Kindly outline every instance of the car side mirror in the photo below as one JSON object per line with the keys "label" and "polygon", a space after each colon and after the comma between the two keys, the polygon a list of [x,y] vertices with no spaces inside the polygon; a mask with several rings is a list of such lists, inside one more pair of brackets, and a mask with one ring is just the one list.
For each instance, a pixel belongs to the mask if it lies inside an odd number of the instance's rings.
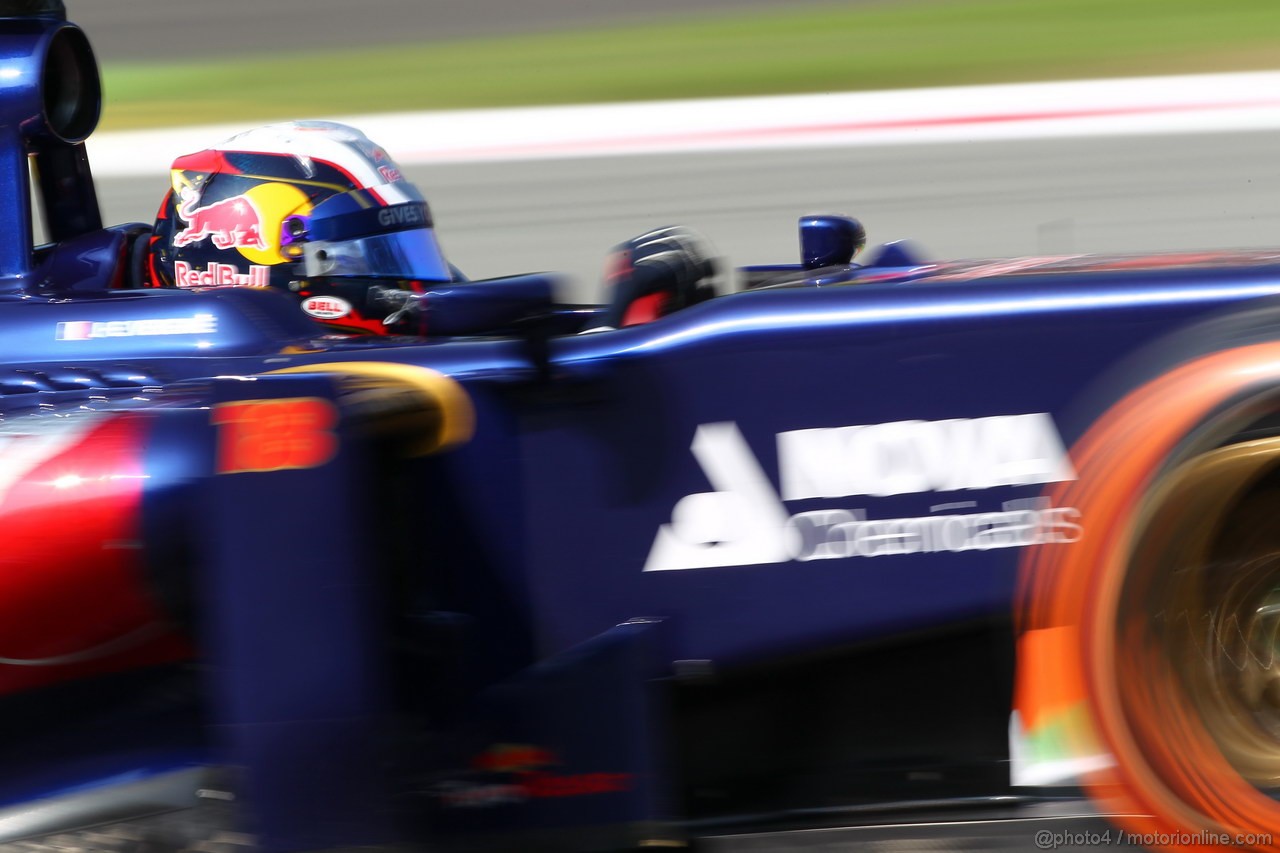
{"label": "car side mirror", "polygon": [[803,217],[799,220],[801,259],[804,269],[811,270],[825,267],[847,265],[866,244],[866,230],[859,221],[851,217],[833,214],[816,214]]}

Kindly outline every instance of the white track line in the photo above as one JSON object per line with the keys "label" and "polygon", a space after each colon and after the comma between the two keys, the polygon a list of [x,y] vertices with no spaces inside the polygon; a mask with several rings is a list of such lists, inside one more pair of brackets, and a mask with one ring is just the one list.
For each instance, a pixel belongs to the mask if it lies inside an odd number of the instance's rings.
{"label": "white track line", "polygon": [[[484,110],[448,111],[329,117],[358,126],[403,164],[510,160],[712,150],[950,142],[1097,135],[1180,133],[1280,128],[1280,72],[1243,73],[805,95]],[[252,125],[248,124],[107,133],[89,140],[90,156],[96,173],[103,176],[162,175],[176,156],[205,148]]]}

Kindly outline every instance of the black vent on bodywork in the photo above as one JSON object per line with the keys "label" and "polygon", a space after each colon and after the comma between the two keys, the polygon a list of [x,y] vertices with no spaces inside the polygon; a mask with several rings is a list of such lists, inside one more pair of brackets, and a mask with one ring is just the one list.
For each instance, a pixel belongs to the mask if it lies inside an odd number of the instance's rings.
{"label": "black vent on bodywork", "polygon": [[160,382],[148,372],[125,367],[92,368],[64,368],[45,370],[25,370],[19,369],[0,371],[0,395],[26,394],[39,392],[94,391],[133,390],[160,386]]}

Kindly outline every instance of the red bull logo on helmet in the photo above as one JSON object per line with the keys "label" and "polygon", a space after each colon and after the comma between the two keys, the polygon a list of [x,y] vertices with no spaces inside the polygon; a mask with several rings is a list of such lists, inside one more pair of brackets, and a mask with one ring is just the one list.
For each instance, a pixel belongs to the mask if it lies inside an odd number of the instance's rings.
{"label": "red bull logo on helmet", "polygon": [[176,286],[184,288],[238,286],[243,287],[268,287],[270,283],[270,267],[262,265],[250,265],[247,275],[234,265],[215,262],[210,263],[207,269],[201,270],[184,261],[176,261],[174,265],[174,275]]}
{"label": "red bull logo on helmet", "polygon": [[245,194],[217,201],[201,207],[196,206],[200,196],[192,190],[184,188],[181,193],[182,201],[176,208],[177,215],[187,226],[174,235],[173,243],[176,248],[211,238],[214,245],[218,249],[240,248],[267,249],[267,244],[263,236],[263,219],[253,201]]}

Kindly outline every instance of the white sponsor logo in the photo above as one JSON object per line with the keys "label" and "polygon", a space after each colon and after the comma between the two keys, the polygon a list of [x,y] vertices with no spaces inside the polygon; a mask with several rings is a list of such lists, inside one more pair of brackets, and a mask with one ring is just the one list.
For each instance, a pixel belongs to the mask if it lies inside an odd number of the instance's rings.
{"label": "white sponsor logo", "polygon": [[716,423],[698,426],[691,449],[715,491],[688,495],[675,504],[672,514],[672,523],[660,526],[644,570],[686,569],[783,562],[791,558],[781,533],[789,516],[735,423]]}
{"label": "white sponsor logo", "polygon": [[242,273],[238,266],[213,261],[206,270],[193,269],[189,263],[182,261],[175,261],[175,279],[177,286],[185,288],[235,286],[268,287],[270,283],[270,267],[263,265],[250,265],[248,273]]}
{"label": "white sponsor logo", "polygon": [[881,496],[930,491],[952,491],[1075,480],[1075,474],[1050,416],[1044,413],[935,421],[904,421],[880,424],[791,431],[777,434],[783,500],[787,501],[860,495]]}
{"label": "white sponsor logo", "polygon": [[187,317],[125,320],[111,321],[77,321],[57,323],[56,340],[86,340],[108,338],[154,336],[213,334],[217,329],[217,317],[212,314],[199,314]]}
{"label": "white sponsor logo", "polygon": [[869,520],[864,509],[823,509],[791,514],[782,501],[987,489],[999,486],[1030,485],[1076,479],[1075,472],[1049,414],[1032,414],[938,421],[915,421],[783,432],[777,435],[781,491],[779,496],[734,422],[699,425],[691,449],[714,491],[685,496],[674,506],[671,523],[660,526],[644,568],[645,572],[915,553],[956,552],[1074,541],[1081,535],[1077,509],[1053,506],[1044,498],[1005,501],[995,510],[981,511],[973,499],[935,505],[926,516]]}
{"label": "white sponsor logo", "polygon": [[327,296],[316,296],[305,299],[302,305],[304,312],[311,316],[322,319],[330,319],[344,317],[351,313],[352,307],[346,300],[337,297]]}

